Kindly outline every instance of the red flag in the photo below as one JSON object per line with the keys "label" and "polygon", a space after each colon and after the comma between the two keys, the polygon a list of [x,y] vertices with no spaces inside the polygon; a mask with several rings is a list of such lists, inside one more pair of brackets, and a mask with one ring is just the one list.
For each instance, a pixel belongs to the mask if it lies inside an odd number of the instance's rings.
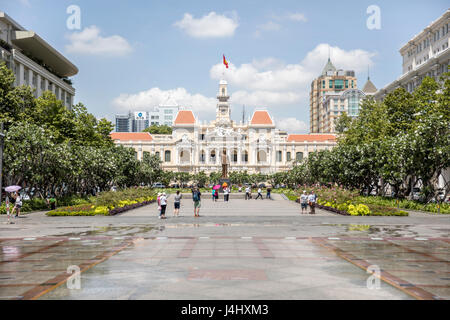
{"label": "red flag", "polygon": [[228,70],[229,66],[228,63],[224,55],[223,56],[223,63],[226,67]]}

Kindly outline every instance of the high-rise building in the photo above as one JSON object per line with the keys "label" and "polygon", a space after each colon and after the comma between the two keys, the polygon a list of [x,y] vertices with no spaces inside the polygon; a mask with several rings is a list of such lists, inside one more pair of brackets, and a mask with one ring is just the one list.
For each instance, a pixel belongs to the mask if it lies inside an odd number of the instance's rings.
{"label": "high-rise building", "polygon": [[327,63],[323,70],[321,75],[312,82],[310,96],[310,133],[332,133],[330,123],[334,122],[335,115],[334,110],[331,114],[328,109],[327,111],[324,105],[327,101],[327,98],[330,94],[335,96],[347,90],[357,88],[357,79],[354,71],[337,70],[329,58]]}
{"label": "high-rise building", "polygon": [[75,90],[69,77],[76,75],[78,72],[78,68],[54,48],[33,31],[28,31],[20,25],[5,13],[0,10],[0,60],[5,61],[7,67],[14,72],[16,80],[15,86],[27,85],[35,89],[35,97],[41,96],[44,91],[51,91],[56,95],[57,99],[62,101],[66,107],[70,109],[73,104],[73,98],[75,94]]}
{"label": "high-rise building", "polygon": [[173,126],[175,118],[178,112],[179,111],[185,109],[177,105],[173,99],[169,99],[164,103],[163,103],[151,111],[131,111],[127,114],[116,114],[115,119],[116,125],[115,132],[141,132],[152,125],[162,125]]}
{"label": "high-rise building", "polygon": [[422,82],[425,77],[432,77],[439,81],[440,76],[444,73],[449,71],[450,59],[450,8],[443,15],[433,22],[417,35],[405,44],[400,50],[403,59],[402,70],[403,74],[399,78],[378,91],[375,95],[375,100],[383,100],[386,94],[393,91],[398,88],[403,87],[409,92],[413,92]]}
{"label": "high-rise building", "polygon": [[128,114],[121,115],[119,114],[115,116],[115,132],[131,132],[131,128],[130,115]]}

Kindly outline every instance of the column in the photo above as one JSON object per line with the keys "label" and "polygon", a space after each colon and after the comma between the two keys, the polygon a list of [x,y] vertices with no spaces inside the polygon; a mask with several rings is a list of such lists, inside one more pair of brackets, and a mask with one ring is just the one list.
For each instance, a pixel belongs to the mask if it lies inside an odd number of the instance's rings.
{"label": "column", "polygon": [[28,83],[31,88],[34,88],[33,79],[33,71],[30,69],[28,69],[28,74],[26,75],[28,78]]}
{"label": "column", "polygon": [[241,165],[242,161],[242,146],[239,146],[238,149],[238,159],[237,164],[240,165]]}
{"label": "column", "polygon": [[48,91],[48,87],[49,83],[48,79],[44,79],[44,91]]}
{"label": "column", "polygon": [[42,95],[41,82],[42,79],[40,74],[37,74],[37,88],[36,86],[37,97],[40,97]]}
{"label": "column", "polygon": [[24,77],[24,65],[20,63],[19,64],[19,86],[24,85],[25,80]]}

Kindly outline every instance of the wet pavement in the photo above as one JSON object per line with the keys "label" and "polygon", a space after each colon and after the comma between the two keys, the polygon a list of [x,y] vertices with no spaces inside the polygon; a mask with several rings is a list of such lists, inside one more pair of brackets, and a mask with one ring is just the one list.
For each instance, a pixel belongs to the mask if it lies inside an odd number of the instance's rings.
{"label": "wet pavement", "polygon": [[[34,213],[19,219],[12,225],[5,224],[6,217],[0,216],[0,299],[249,299],[253,300],[278,299],[450,299],[450,216],[374,217],[343,217],[319,210],[317,216],[301,215],[297,204],[282,199],[258,201],[234,200],[228,203],[203,200],[200,219],[192,217],[192,201],[185,199],[182,208],[182,217],[172,218],[170,209],[167,220],[157,220],[155,204],[137,209],[115,217],[47,217],[42,213]],[[72,287],[76,279],[71,278],[73,270],[80,270],[80,289]],[[367,269],[377,272],[378,278],[368,273]]]}

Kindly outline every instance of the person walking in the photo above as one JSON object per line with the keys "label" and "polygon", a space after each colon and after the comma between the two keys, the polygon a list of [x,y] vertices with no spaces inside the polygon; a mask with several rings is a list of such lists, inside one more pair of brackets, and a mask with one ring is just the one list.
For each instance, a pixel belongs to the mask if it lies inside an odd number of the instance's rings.
{"label": "person walking", "polygon": [[245,190],[246,194],[245,196],[245,200],[247,200],[251,199],[251,190],[249,186],[247,186]]}
{"label": "person walking", "polygon": [[271,199],[271,189],[269,186],[267,189],[266,199]]}
{"label": "person walking", "polygon": [[179,190],[176,193],[175,197],[174,195],[174,212],[173,216],[176,217],[174,216],[178,217],[179,215],[180,208],[182,196]]}
{"label": "person walking", "polygon": [[161,207],[161,219],[166,219],[165,214],[167,206],[167,198],[165,193],[162,193],[162,195],[160,199]]}
{"label": "person walking", "polygon": [[307,214],[308,198],[307,192],[306,189],[300,197],[300,200],[302,213],[303,215],[306,211]]}
{"label": "person walking", "polygon": [[15,198],[15,204],[12,211],[12,213],[13,217],[15,212],[16,213],[15,218],[18,218],[20,214],[20,211],[22,206],[22,202],[20,194],[17,191],[13,197]]}
{"label": "person walking", "polygon": [[219,196],[219,190],[217,189],[216,188],[214,196],[215,202],[218,202]]}
{"label": "person walking", "polygon": [[228,187],[225,187],[224,190],[224,202],[228,202],[229,200],[229,195],[230,191]]}
{"label": "person walking", "polygon": [[199,217],[199,213],[201,206],[201,193],[196,186],[192,191],[192,195],[194,204],[194,215],[195,217]]}
{"label": "person walking", "polygon": [[264,199],[262,195],[262,191],[261,188],[258,188],[258,194],[256,199],[254,200],[258,200],[258,198],[261,198],[262,201]]}
{"label": "person walking", "polygon": [[315,206],[317,198],[315,194],[314,195],[314,191],[311,191],[311,193],[308,197],[308,200],[311,211],[310,214],[315,214]]}

